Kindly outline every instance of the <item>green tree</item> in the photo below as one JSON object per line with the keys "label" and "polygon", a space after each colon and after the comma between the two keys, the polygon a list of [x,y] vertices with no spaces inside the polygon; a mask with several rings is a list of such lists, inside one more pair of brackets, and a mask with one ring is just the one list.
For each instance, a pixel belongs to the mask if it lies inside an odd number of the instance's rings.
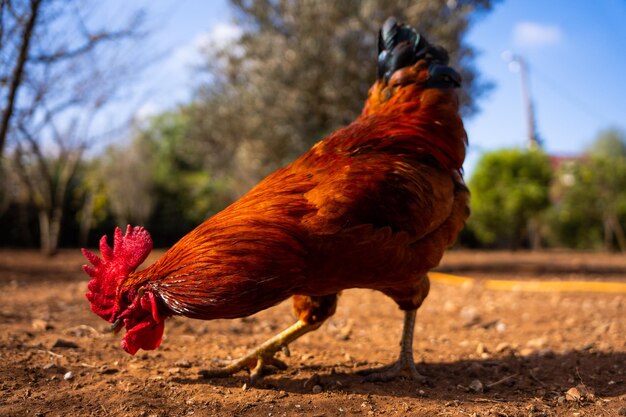
{"label": "green tree", "polygon": [[586,152],[586,156],[568,166],[564,167],[557,177],[559,180],[555,186],[558,199],[554,214],[555,224],[555,233],[559,241],[567,245],[585,248],[602,246],[607,250],[613,250],[616,242],[622,252],[626,251],[626,238],[623,225],[626,224],[626,135],[622,131],[615,129],[608,129],[601,132]]}
{"label": "green tree", "polygon": [[[189,128],[189,118],[185,107],[155,116],[138,127],[130,143],[124,146],[115,146],[108,149],[93,166],[98,175],[89,176],[91,189],[86,194],[86,207],[90,197],[97,203],[103,189],[108,206],[119,227],[131,223],[149,227],[156,245],[168,245],[232,201],[231,193],[227,179],[216,180],[202,167],[203,159],[198,154],[190,150],[186,139]],[[84,211],[80,213],[86,221],[91,214]],[[94,210],[102,205],[93,204]]]}
{"label": "green tree", "polygon": [[[415,26],[432,42],[443,45],[450,53],[452,65],[459,69],[464,79],[461,101],[464,114],[469,115],[477,110],[476,100],[486,91],[487,84],[481,80],[474,66],[475,50],[463,41],[473,18],[491,9],[493,0],[414,0],[398,1],[376,0],[348,0],[336,2],[307,0],[231,0],[236,16],[236,25],[241,35],[225,46],[213,45],[207,48],[207,70],[210,81],[201,87],[193,110],[194,120],[191,136],[203,154],[210,155],[210,164],[238,174],[239,192],[245,190],[270,171],[291,161],[328,133],[350,122],[360,113],[369,88],[376,78],[377,32],[386,18],[392,16]],[[230,160],[232,164],[220,164]]]}
{"label": "green tree", "polygon": [[472,194],[472,213],[468,225],[482,243],[490,245],[494,244],[517,249],[528,235],[531,246],[536,246],[539,235],[539,225],[542,214],[550,205],[549,192],[552,174],[549,158],[542,152],[538,150],[505,149],[484,154],[479,161],[476,169],[469,182],[469,187]]}

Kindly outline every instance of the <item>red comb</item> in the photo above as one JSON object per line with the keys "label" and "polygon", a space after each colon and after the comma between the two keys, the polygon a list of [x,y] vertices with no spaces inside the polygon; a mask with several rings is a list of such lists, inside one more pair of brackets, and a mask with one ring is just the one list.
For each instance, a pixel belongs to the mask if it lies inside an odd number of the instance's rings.
{"label": "red comb", "polygon": [[142,227],[131,228],[129,224],[124,235],[119,228],[115,228],[113,248],[108,245],[106,235],[100,239],[100,251],[102,255],[102,259],[86,249],[82,249],[82,253],[92,265],[84,265],[83,269],[92,279],[88,284],[89,292],[85,295],[91,304],[91,310],[109,322],[113,322],[121,308],[117,298],[118,288],[121,282],[143,262],[152,249],[153,243],[149,233]]}

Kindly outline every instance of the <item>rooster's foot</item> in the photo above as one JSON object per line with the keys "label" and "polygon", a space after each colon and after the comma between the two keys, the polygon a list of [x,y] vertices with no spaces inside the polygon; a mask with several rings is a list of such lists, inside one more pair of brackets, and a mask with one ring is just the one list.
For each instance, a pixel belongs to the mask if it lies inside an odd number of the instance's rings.
{"label": "rooster's foot", "polygon": [[365,376],[365,382],[389,381],[401,377],[403,377],[417,381],[422,383],[426,381],[426,378],[418,372],[412,358],[404,358],[402,357],[395,362],[389,365],[378,368],[370,369],[357,372],[360,375]]}
{"label": "rooster's foot", "polygon": [[250,385],[253,385],[264,375],[275,369],[282,370],[287,369],[287,365],[282,361],[273,356],[274,352],[265,351],[267,352],[250,352],[253,353],[258,353],[258,355],[249,354],[235,361],[229,361],[227,365],[221,368],[215,368],[206,370],[202,370],[198,373],[205,378],[216,378],[227,377],[246,369],[250,372]]}
{"label": "rooster's foot", "polygon": [[273,356],[280,350],[286,357],[290,356],[288,345],[290,343],[307,332],[317,329],[321,323],[315,324],[310,324],[300,321],[294,324],[282,332],[268,340],[242,357],[229,363],[222,368],[219,368],[199,371],[199,374],[205,378],[209,378],[228,377],[244,369],[248,369],[250,373],[250,386],[254,385],[264,374],[273,369],[285,370],[288,366],[283,362]]}

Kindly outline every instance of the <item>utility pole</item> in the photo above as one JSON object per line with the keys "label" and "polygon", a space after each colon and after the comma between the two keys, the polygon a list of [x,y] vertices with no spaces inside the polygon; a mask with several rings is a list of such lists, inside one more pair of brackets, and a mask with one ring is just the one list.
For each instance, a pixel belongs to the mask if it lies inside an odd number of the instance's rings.
{"label": "utility pole", "polygon": [[505,51],[502,55],[503,59],[509,63],[516,65],[512,68],[518,69],[520,73],[522,93],[523,103],[525,111],[527,131],[527,145],[529,149],[537,149],[541,147],[541,142],[537,134],[535,119],[534,109],[530,91],[529,72],[527,63],[521,56],[514,54],[509,51]]}

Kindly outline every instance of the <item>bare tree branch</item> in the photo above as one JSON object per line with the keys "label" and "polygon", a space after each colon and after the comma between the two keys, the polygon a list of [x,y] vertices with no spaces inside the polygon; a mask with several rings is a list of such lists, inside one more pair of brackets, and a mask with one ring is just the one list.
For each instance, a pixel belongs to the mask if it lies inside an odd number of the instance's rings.
{"label": "bare tree branch", "polygon": [[2,115],[2,119],[0,123],[0,155],[2,155],[11,119],[14,109],[18,90],[22,81],[25,66],[27,61],[34,29],[37,21],[37,17],[39,13],[41,4],[41,0],[31,0],[30,5],[30,15],[23,32],[19,56],[12,75],[7,102]]}

